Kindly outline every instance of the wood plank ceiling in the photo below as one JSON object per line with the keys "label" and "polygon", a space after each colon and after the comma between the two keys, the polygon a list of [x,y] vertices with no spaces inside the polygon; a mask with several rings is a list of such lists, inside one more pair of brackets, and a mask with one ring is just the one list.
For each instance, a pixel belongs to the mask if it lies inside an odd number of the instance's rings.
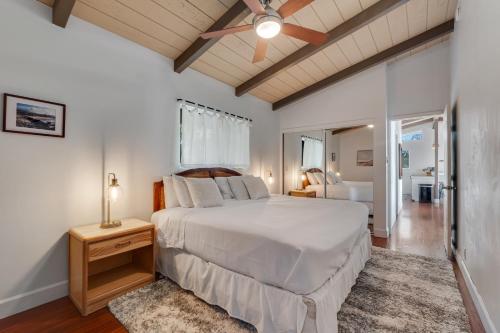
{"label": "wood plank ceiling", "polygon": [[[273,103],[365,59],[434,27],[453,18],[458,0],[411,0],[406,3],[303,61],[287,69],[250,91],[252,95],[269,102]],[[205,31],[238,0],[76,0],[72,14],[80,18],[153,50],[170,58],[175,59],[197,39],[200,33]],[[197,60],[192,64],[191,68],[235,87],[307,44],[299,40],[281,35],[271,39],[265,61],[251,64],[257,39],[253,30],[223,37]],[[332,29],[377,2],[377,0],[317,0],[285,21],[324,32]],[[445,35],[410,52],[412,54],[444,41],[449,37]],[[278,8],[287,0],[273,0],[271,4],[272,8]],[[253,15],[248,15],[242,24],[250,24]],[[52,7],[54,0],[38,0]]]}

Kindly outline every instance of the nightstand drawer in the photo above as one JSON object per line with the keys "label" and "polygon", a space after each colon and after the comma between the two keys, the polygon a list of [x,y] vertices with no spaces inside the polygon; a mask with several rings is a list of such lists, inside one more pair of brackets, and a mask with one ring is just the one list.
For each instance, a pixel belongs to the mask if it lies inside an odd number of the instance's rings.
{"label": "nightstand drawer", "polygon": [[125,252],[142,247],[152,244],[153,240],[152,232],[148,230],[124,236],[88,244],[89,250],[88,249],[89,257],[89,262],[104,258],[113,255]]}

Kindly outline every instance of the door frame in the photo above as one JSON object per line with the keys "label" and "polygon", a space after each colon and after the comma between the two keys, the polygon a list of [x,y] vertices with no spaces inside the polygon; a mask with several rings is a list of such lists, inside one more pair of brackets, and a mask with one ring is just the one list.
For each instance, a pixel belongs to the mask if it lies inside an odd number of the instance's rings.
{"label": "door frame", "polygon": [[[451,167],[452,149],[451,126],[451,122],[449,121],[454,108],[458,108],[458,100],[451,109],[447,104],[444,109],[405,115],[399,115],[388,117],[388,128],[390,128],[392,122],[400,120],[430,116],[435,116],[442,115],[446,124],[446,148],[445,156],[446,154],[445,173],[445,182],[444,187],[445,189],[452,184],[451,178],[452,176]],[[451,237],[453,213],[452,196],[452,191],[445,191],[445,196],[443,202],[443,216],[444,238],[443,240],[446,253],[449,258],[453,257],[453,250]],[[388,185],[390,191],[390,185],[393,180],[393,176],[397,182],[398,176],[396,173],[391,173],[391,179]],[[388,211],[390,211],[390,200],[386,203]],[[452,186],[456,192],[456,183]]]}

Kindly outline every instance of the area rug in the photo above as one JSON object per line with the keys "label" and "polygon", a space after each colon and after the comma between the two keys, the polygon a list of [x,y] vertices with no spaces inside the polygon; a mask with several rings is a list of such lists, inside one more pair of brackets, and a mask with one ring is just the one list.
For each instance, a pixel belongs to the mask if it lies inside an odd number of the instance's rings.
{"label": "area rug", "polygon": [[[338,314],[339,332],[470,332],[468,320],[450,262],[444,260],[400,253],[376,247],[372,247],[372,256],[359,276],[355,285]],[[169,333],[173,332],[198,333],[242,333],[257,332],[251,325],[230,317],[223,309],[208,304],[197,298],[190,292],[183,290],[170,280],[162,279],[150,285],[124,295],[110,302],[109,307],[111,311],[130,333]]]}

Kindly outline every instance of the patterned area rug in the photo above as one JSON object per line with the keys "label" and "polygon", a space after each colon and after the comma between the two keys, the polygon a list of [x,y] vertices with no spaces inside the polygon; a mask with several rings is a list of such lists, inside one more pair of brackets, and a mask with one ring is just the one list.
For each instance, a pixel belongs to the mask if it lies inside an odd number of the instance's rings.
{"label": "patterned area rug", "polygon": [[[356,284],[338,314],[339,332],[470,332],[468,320],[450,262],[443,260],[401,253],[373,247],[372,257],[358,277]],[[165,332],[206,333],[241,333],[256,332],[253,326],[232,318],[221,308],[209,305],[196,297],[190,292],[183,290],[168,279],[164,279],[110,301],[109,308],[118,320],[132,333],[161,333]]]}

